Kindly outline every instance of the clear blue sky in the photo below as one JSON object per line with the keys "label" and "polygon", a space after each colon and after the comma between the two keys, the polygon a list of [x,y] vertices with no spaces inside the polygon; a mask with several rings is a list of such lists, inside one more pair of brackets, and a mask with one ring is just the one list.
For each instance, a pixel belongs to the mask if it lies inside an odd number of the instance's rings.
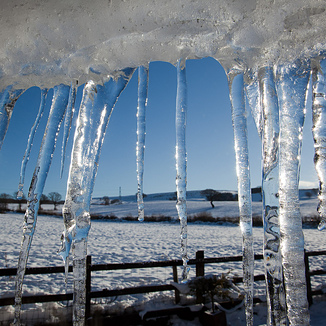
{"label": "clear blue sky", "polygon": [[[197,190],[209,188],[224,190],[237,190],[233,141],[233,134],[227,81],[223,68],[212,58],[187,61],[188,99],[187,134],[188,169],[188,190]],[[144,193],[150,193],[175,191],[175,119],[176,69],[171,64],[160,62],[150,63],[147,116],[147,126],[144,181]],[[118,101],[110,121],[104,143],[93,197],[102,196],[118,196],[120,186],[123,195],[135,194],[137,190],[135,150],[136,138],[137,71]],[[0,154],[0,193],[5,192],[11,194],[18,188],[21,161],[24,154],[30,129],[33,124],[38,109],[40,92],[38,88],[34,87],[24,93],[17,102],[12,116],[12,120]],[[61,130],[44,193],[56,191],[65,196],[73,134],[70,138],[63,178],[60,181],[60,160],[62,136]],[[311,133],[311,114],[308,110],[304,132],[301,180],[316,183],[316,175],[313,164],[313,145]],[[261,182],[261,146],[253,120],[249,115],[248,125],[250,148],[250,157],[252,186],[259,186]],[[27,192],[38,154],[52,98],[52,91],[50,91],[44,115],[38,130],[27,169],[24,192]],[[82,90],[80,87],[77,98],[77,106],[80,101]]]}

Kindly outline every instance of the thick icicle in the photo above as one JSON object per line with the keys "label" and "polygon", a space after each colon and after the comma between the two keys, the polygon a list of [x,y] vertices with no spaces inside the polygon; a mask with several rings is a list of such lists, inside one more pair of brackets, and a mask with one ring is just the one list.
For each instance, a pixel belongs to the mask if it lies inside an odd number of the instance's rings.
{"label": "thick icicle", "polygon": [[177,86],[176,109],[176,179],[177,201],[176,205],[180,222],[181,231],[180,235],[181,239],[181,251],[183,264],[182,281],[187,279],[189,269],[187,265],[188,261],[187,248],[187,216],[186,195],[187,173],[186,135],[186,125],[187,103],[187,92],[186,69],[183,65],[186,64],[179,59],[177,66]]}
{"label": "thick icicle", "polygon": [[0,150],[1,150],[6,133],[8,129],[14,106],[19,97],[23,92],[24,90],[20,89],[16,90],[12,88],[14,87],[11,85],[6,88],[1,94],[0,92]]}
{"label": "thick icicle", "polygon": [[326,59],[322,59],[321,61],[316,63],[312,70],[313,94],[313,106],[312,104],[313,121],[312,132],[313,132],[315,152],[314,161],[319,180],[319,198],[318,211],[320,218],[320,223],[318,227],[319,231],[325,229],[326,225],[326,82],[325,78],[326,68]]}
{"label": "thick icicle", "polygon": [[280,115],[280,143],[279,166],[279,199],[280,209],[279,214],[283,271],[286,293],[287,312],[290,325],[309,325],[309,316],[306,289],[305,269],[304,260],[304,240],[302,228],[302,220],[300,212],[298,187],[299,183],[300,157],[301,153],[302,133],[305,112],[306,91],[309,78],[310,70],[306,62],[298,62],[284,66],[278,67],[276,81]]}
{"label": "thick icicle", "polygon": [[264,242],[263,248],[264,256],[266,288],[268,314],[267,325],[287,325],[285,295],[283,283],[282,266],[282,262],[280,249],[279,212],[278,192],[279,142],[279,112],[272,67],[263,67],[259,71],[250,72],[247,76],[246,90],[248,99],[258,132],[262,140],[262,186],[263,208]]}
{"label": "thick icicle", "polygon": [[75,83],[71,83],[71,87],[70,88],[68,104],[65,116],[64,123],[62,146],[61,161],[60,178],[62,178],[62,176],[64,168],[66,152],[66,148],[71,129],[72,121],[75,109],[76,90],[77,82],[77,80]]}
{"label": "thick icicle", "polygon": [[138,213],[138,217],[139,221],[144,221],[144,214],[143,191],[143,183],[144,161],[145,144],[146,126],[146,111],[147,101],[148,79],[148,69],[142,66],[138,68],[138,96],[137,119],[137,138],[136,153],[137,175],[137,180],[138,184],[137,193]]}
{"label": "thick icicle", "polygon": [[33,236],[35,231],[40,198],[42,194],[47,176],[51,163],[56,143],[57,136],[67,105],[69,91],[69,87],[62,84],[54,88],[54,93],[50,112],[44,136],[42,142],[39,154],[38,159],[32,179],[28,194],[28,199],[26,212],[24,217],[23,234],[15,284],[15,316],[14,325],[20,325],[20,312],[22,300],[22,289],[24,276],[30,248]]}
{"label": "thick icicle", "polygon": [[31,129],[28,140],[26,148],[22,162],[21,167],[19,186],[17,196],[18,200],[19,199],[23,197],[23,190],[25,178],[25,174],[26,168],[29,158],[33,143],[34,137],[40,121],[43,115],[45,103],[46,103],[47,89],[45,89],[47,88],[41,89],[41,97],[39,109],[34,123]]}
{"label": "thick icicle", "polygon": [[253,293],[254,257],[253,248],[252,217],[251,194],[248,147],[247,124],[244,91],[244,87],[243,72],[236,70],[232,70],[228,72],[228,77],[230,92],[230,96],[232,111],[232,117],[234,133],[234,143],[236,158],[236,166],[238,182],[238,195],[240,219],[240,225],[243,241],[243,278],[245,294],[245,304],[246,320],[247,326],[253,326]]}
{"label": "thick icicle", "polygon": [[279,209],[279,202],[278,195],[279,183],[278,179],[279,175],[279,109],[274,80],[273,68],[267,67],[259,70],[259,79],[262,109],[262,184],[263,208],[264,242],[263,251],[264,255],[266,287],[268,307],[268,317],[267,324],[272,326],[281,325],[287,325],[285,294],[283,282],[282,260],[280,246]]}
{"label": "thick icicle", "polygon": [[108,123],[114,106],[120,94],[127,84],[134,70],[135,69],[125,69],[122,74],[117,80],[111,79],[103,84],[104,86],[94,84],[91,80],[85,85],[76,128],[68,181],[66,198],[63,210],[64,224],[65,228],[62,239],[62,247],[60,250],[60,254],[67,263],[70,247],[72,247],[73,261],[74,292],[73,313],[73,323],[76,325],[85,325],[86,273],[87,238],[90,227],[90,203],[99,161],[101,149]]}

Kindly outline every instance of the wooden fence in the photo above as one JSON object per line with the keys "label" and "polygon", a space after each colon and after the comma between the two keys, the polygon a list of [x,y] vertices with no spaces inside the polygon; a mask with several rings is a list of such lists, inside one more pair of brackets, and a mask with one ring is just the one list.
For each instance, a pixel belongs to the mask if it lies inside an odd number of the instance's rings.
{"label": "wooden fence", "polygon": [[[175,291],[175,299],[177,303],[180,298],[180,294],[176,288],[170,284],[130,287],[121,289],[109,290],[105,289],[101,291],[91,291],[91,273],[94,271],[106,271],[132,269],[166,267],[172,267],[173,278],[174,282],[178,282],[177,267],[183,264],[182,260],[156,261],[149,262],[127,263],[95,264],[94,266],[91,262],[91,256],[87,256],[86,297],[86,316],[90,316],[90,304],[92,298],[98,298],[120,296],[125,295],[146,293],[168,291]],[[235,256],[208,258],[204,258],[204,251],[196,251],[196,259],[189,259],[188,265],[196,265],[196,276],[205,276],[205,265],[229,262],[238,262],[242,261],[242,255]],[[313,251],[309,252],[305,252],[305,262],[306,272],[307,294],[309,305],[313,304],[313,295],[323,294],[321,290],[312,289],[311,280],[311,276],[322,275],[326,275],[326,270],[310,270],[309,263],[309,257],[318,256],[326,256],[326,251]],[[67,301],[73,299],[73,293],[67,293],[65,294],[54,294],[22,296],[22,304],[60,301]],[[64,273],[64,266],[58,267],[32,267],[26,269],[26,275],[37,274]],[[15,268],[0,269],[0,276],[11,276],[16,275],[17,269]],[[0,298],[0,306],[14,305],[14,297]],[[265,276],[261,274],[253,276],[255,281],[261,281],[265,280]],[[242,277],[238,277],[234,279],[234,283],[242,283]],[[255,255],[255,260],[259,260],[263,259],[263,255]],[[69,266],[69,272],[72,272],[72,266]]]}

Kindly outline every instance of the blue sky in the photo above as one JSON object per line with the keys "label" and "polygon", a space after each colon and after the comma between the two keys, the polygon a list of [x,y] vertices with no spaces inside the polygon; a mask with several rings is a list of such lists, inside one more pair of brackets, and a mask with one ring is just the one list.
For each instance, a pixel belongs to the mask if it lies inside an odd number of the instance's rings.
{"label": "blue sky", "polygon": [[[220,64],[211,58],[187,61],[188,101],[187,132],[188,176],[188,190],[197,190],[209,188],[224,190],[237,190],[233,141],[233,135],[229,95],[227,81],[224,71]],[[176,70],[173,65],[161,62],[150,63],[147,115],[144,185],[144,193],[150,193],[175,191],[175,109],[176,87]],[[137,79],[137,71],[118,101],[110,120],[102,150],[101,159],[93,196],[118,196],[120,186],[122,195],[136,194],[137,189],[135,152],[136,136]],[[29,133],[38,110],[40,92],[38,88],[34,87],[24,93],[17,101],[7,135],[0,154],[0,193],[5,192],[11,194],[18,188],[21,161],[23,157]],[[62,130],[59,135],[53,161],[44,191],[45,195],[54,190],[65,196],[73,135],[70,136],[65,168],[62,180],[60,180],[60,162],[62,135]],[[316,183],[317,179],[313,164],[313,143],[311,133],[311,114],[308,109],[304,131],[301,176],[301,181]],[[250,148],[249,149],[252,186],[259,186],[261,182],[261,145],[253,120],[249,115],[248,126]],[[27,168],[24,192],[27,192],[38,154],[52,98],[52,92],[50,90],[44,115],[40,124]],[[80,101],[82,89],[78,88],[77,105]]]}

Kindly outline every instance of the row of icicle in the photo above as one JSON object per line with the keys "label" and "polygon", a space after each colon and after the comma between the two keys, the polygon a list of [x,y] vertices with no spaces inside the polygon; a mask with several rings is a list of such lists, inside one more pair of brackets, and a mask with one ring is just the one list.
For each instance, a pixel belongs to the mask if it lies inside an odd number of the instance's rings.
{"label": "row of icicle", "polygon": [[[288,325],[309,325],[309,316],[306,295],[304,263],[304,246],[298,192],[302,131],[307,101],[307,88],[311,74],[312,92],[313,134],[315,145],[315,162],[320,184],[319,205],[318,210],[321,220],[319,230],[326,226],[326,193],[325,189],[326,167],[326,119],[325,84],[326,60],[308,62],[300,61],[280,67],[264,67],[258,70],[244,72],[239,69],[232,69],[227,72],[229,84],[237,171],[240,224],[243,240],[243,266],[246,321],[248,326],[253,326],[253,288],[254,262],[251,200],[246,103],[246,96],[262,142],[262,179],[264,242],[263,247],[268,308],[268,325]],[[76,127],[68,180],[66,199],[63,209],[64,229],[60,254],[65,262],[67,276],[70,252],[72,250],[74,287],[73,318],[74,325],[84,325],[85,321],[86,271],[87,238],[90,227],[90,204],[105,133],[115,104],[134,72],[131,67],[122,71],[119,77],[98,85],[91,81],[85,84]],[[72,82],[71,86],[59,85],[55,87],[49,116],[39,155],[28,193],[27,207],[24,219],[23,234],[16,278],[15,309],[15,325],[20,325],[23,281],[30,247],[35,229],[40,200],[56,144],[57,135],[64,119],[64,134],[62,147],[61,176],[63,169],[67,142],[73,118],[77,84]],[[179,60],[177,67],[176,131],[176,167],[177,209],[180,221],[181,252],[183,263],[182,281],[186,281],[188,275],[186,185],[187,174],[186,139],[187,89],[185,61]],[[138,73],[137,139],[136,152],[138,190],[137,195],[139,220],[144,221],[143,183],[148,75],[148,69],[140,66]],[[2,92],[0,106],[0,149],[3,142],[10,120],[14,105],[23,90],[15,90],[10,85]],[[47,89],[42,89],[40,107],[34,124],[31,130],[21,168],[19,195],[23,194],[25,172],[35,133],[44,110]]]}

